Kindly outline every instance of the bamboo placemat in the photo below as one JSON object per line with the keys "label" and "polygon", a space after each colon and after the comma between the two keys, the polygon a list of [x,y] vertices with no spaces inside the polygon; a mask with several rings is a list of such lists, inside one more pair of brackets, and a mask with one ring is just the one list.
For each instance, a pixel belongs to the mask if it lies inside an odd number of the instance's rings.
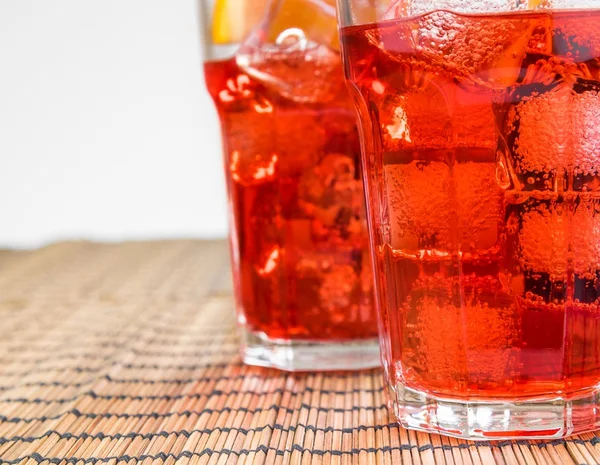
{"label": "bamboo placemat", "polygon": [[398,428],[383,405],[380,374],[377,370],[353,373],[287,375],[276,371],[242,366],[237,353],[226,246],[223,242],[180,241],[120,244],[62,243],[31,252],[0,251],[0,462],[4,464],[115,464],[119,463],[262,464],[600,464],[600,435],[588,434],[566,440],[469,443],[435,435],[419,434]]}

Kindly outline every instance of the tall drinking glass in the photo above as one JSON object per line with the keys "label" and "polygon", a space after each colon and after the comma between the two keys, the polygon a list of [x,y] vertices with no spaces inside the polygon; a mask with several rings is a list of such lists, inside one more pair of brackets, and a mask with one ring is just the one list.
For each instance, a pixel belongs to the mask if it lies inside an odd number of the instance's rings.
{"label": "tall drinking glass", "polygon": [[[355,369],[376,366],[380,363],[367,232],[364,200],[360,168],[360,150],[355,113],[344,83],[336,22],[334,0],[273,0],[260,24],[227,56],[205,62],[206,81],[221,121],[230,213],[230,236],[238,318],[242,336],[242,355],[245,363],[295,370]],[[229,6],[236,15],[244,4],[256,9],[256,3],[233,0]],[[218,2],[214,14],[227,9],[227,2]],[[214,28],[212,38],[218,36]]]}
{"label": "tall drinking glass", "polygon": [[541,2],[438,0],[339,0],[342,48],[345,70],[360,120],[364,172],[380,322],[382,356],[390,401],[400,422],[407,427],[475,439],[532,437],[556,438],[600,427],[600,1],[550,0]]}

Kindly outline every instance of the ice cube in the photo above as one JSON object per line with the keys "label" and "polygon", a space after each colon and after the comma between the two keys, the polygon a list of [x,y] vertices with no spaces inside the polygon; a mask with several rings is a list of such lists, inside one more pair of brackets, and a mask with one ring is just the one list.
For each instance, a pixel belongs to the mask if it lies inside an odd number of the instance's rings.
{"label": "ice cube", "polygon": [[[288,271],[285,262],[290,259],[287,255],[287,250],[277,244],[277,229],[271,224],[267,225],[263,224],[258,228],[254,227],[254,233],[260,232],[261,241],[256,242],[255,253],[252,264],[253,275],[252,278],[253,293],[260,289],[260,298],[266,307],[277,309],[285,308],[286,296],[286,286],[281,282],[287,278]],[[244,298],[252,299],[257,297],[257,293],[253,295],[250,291]],[[258,317],[255,313],[254,318]]]}
{"label": "ice cube", "polygon": [[340,104],[329,105],[319,110],[320,114],[316,125],[322,128],[326,136],[325,145],[325,152],[360,153],[360,146],[357,128],[357,122],[355,110],[350,99],[348,99],[346,94],[344,99],[340,99]]}
{"label": "ice cube", "polygon": [[278,157],[276,154],[264,154],[257,153],[249,156],[235,150],[230,153],[229,169],[231,173],[232,179],[237,183],[247,186],[255,185],[273,181],[276,177]]}
{"label": "ice cube", "polygon": [[303,108],[298,111],[280,106],[272,123],[274,131],[271,136],[280,159],[279,168],[282,176],[298,176],[307,171],[314,169],[322,156],[326,138],[325,131],[318,122],[319,111],[308,108]]}
{"label": "ice cube", "polygon": [[[472,88],[459,88],[455,89],[453,106],[452,129],[452,147],[466,147],[471,149],[487,149],[489,160],[494,160],[494,153],[497,143],[496,120],[493,112],[492,99],[492,94],[486,88],[479,88],[477,92],[473,92]],[[482,150],[482,154],[486,152],[486,150]]]}
{"label": "ice cube", "polygon": [[496,180],[496,165],[492,163],[467,163],[456,164],[452,172],[455,189],[455,198],[450,201],[455,203],[450,207],[457,210],[457,226],[459,230],[459,238],[461,246],[461,251],[474,253],[492,248],[497,243],[499,225],[502,218],[502,192]]}
{"label": "ice cube", "polygon": [[331,153],[324,156],[316,166],[309,172],[305,173],[300,188],[300,198],[317,206],[324,207],[339,206],[339,207],[352,205],[352,198],[360,187],[360,182],[355,179],[355,169],[354,160],[350,157],[344,154]]}
{"label": "ice cube", "polygon": [[529,207],[522,215],[522,224],[519,234],[519,239],[522,263],[525,269],[538,273],[547,273],[551,281],[565,281],[568,269],[572,267],[573,272],[580,278],[593,279],[600,268],[600,223],[596,203],[592,200],[580,199],[579,205],[575,207],[569,203],[552,205],[545,203]]}
{"label": "ice cube", "polygon": [[227,142],[225,149],[228,155],[227,163],[233,180],[243,185],[253,185],[271,181],[276,176],[278,159],[273,136],[274,114],[273,104],[260,92],[256,90],[256,85],[243,74],[228,80],[224,89],[219,93],[219,97],[229,110],[222,113],[222,123]]}
{"label": "ice cube", "polygon": [[[449,79],[458,78],[464,81],[482,83],[488,85],[492,83],[489,75],[485,74],[486,68],[499,67],[495,63],[503,61],[508,54],[512,57],[514,44],[522,40],[523,30],[527,24],[525,20],[490,18],[479,16],[465,16],[443,10],[433,11],[421,3],[416,1],[406,7],[415,15],[426,12],[431,12],[386,28],[367,32],[367,39],[395,62],[408,63],[413,67],[434,70],[442,76],[447,73]],[[465,1],[463,5],[485,5],[487,2],[475,2]]]}
{"label": "ice cube", "polygon": [[600,117],[600,91],[589,91],[571,95],[571,119],[569,127],[571,131],[571,138],[573,150],[573,159],[569,162],[580,173],[584,175],[591,174],[598,174],[600,171],[600,131],[599,127]]}
{"label": "ice cube", "polygon": [[328,310],[343,310],[348,308],[352,302],[352,294],[355,288],[359,285],[358,278],[353,267],[349,265],[340,264],[336,264],[322,271],[322,276],[323,280],[320,287],[319,292],[322,307]]}
{"label": "ice cube", "polygon": [[435,149],[436,148],[446,148],[451,137],[450,129],[451,123],[449,112],[449,103],[439,88],[432,84],[424,89],[399,95],[395,94],[387,96],[382,102],[379,109],[379,115],[384,151],[399,151],[408,147]]}
{"label": "ice cube", "polygon": [[387,199],[390,218],[392,237],[392,246],[397,249],[414,251],[424,248],[438,248],[447,249],[449,236],[448,197],[449,187],[449,173],[448,166],[441,162],[423,163],[417,163],[389,165],[385,168],[385,176],[387,191]]}
{"label": "ice cube", "polygon": [[535,172],[547,173],[552,171],[565,169],[567,164],[564,148],[570,132],[570,125],[565,113],[570,106],[570,89],[563,87],[538,96],[536,92],[523,98],[511,112],[511,119],[512,128],[515,132],[513,152],[516,156],[516,168],[520,173]]}
{"label": "ice cube", "polygon": [[576,94],[570,86],[560,85],[538,96],[536,92],[523,98],[510,112],[510,117],[513,134],[511,138],[514,142],[511,149],[515,155],[517,171],[528,175],[523,181],[523,187],[526,187],[527,179],[536,177],[528,174],[550,173],[554,172],[560,174],[566,170],[578,174],[597,174],[600,170],[600,135],[597,126],[600,116],[600,94],[596,90]]}
{"label": "ice cube", "polygon": [[379,115],[382,139],[384,150],[397,152],[408,149],[446,149],[462,147],[485,149],[490,151],[490,158],[494,159],[493,152],[497,144],[496,123],[492,107],[492,94],[481,88],[475,95],[472,91],[441,83],[430,82],[417,89],[390,95],[383,98],[379,108]]}
{"label": "ice cube", "polygon": [[352,196],[357,185],[355,177],[356,171],[354,160],[345,154],[337,153],[329,153],[321,161],[318,168],[325,186],[330,189],[334,202],[349,200],[348,196]]}
{"label": "ice cube", "polygon": [[[587,16],[583,15],[561,15],[554,18],[555,44],[555,50],[561,55],[566,56],[578,62],[583,62],[596,59],[600,56],[600,29],[597,24],[597,17],[591,15]],[[561,0],[561,2],[568,3],[575,0]],[[559,43],[561,47],[556,47]]]}
{"label": "ice cube", "polygon": [[279,246],[275,245],[269,250],[263,254],[263,259],[257,266],[257,273],[261,276],[265,277],[270,275],[274,273],[280,265],[281,257],[282,254]]}
{"label": "ice cube", "polygon": [[539,273],[547,273],[552,281],[561,281],[565,279],[568,265],[567,258],[569,235],[569,216],[562,208],[555,208],[551,205],[543,203],[537,206],[528,206],[521,216],[521,228],[519,232],[519,241],[522,266],[527,270]]}
{"label": "ice cube", "polygon": [[332,47],[337,36],[335,7],[323,0],[298,0],[286,3],[297,3],[299,18],[293,18],[285,2],[277,8],[269,19],[245,41],[236,55],[236,63],[247,73],[282,96],[298,102],[327,102],[340,95],[340,89],[344,89],[340,52]]}
{"label": "ice cube", "polygon": [[346,243],[354,236],[361,238],[365,236],[361,220],[365,217],[362,184],[356,176],[355,161],[348,155],[337,153],[331,153],[323,157],[319,164],[304,174],[299,187],[299,204],[305,214],[313,219],[313,233],[333,243],[337,240]]}
{"label": "ice cube", "polygon": [[566,83],[571,84],[574,77],[588,79],[597,78],[597,70],[594,64],[600,52],[600,34],[596,25],[596,19],[592,17],[576,16],[556,13],[551,16],[547,15],[530,21],[522,35],[522,39],[527,39],[524,49],[524,56],[519,50],[522,46],[521,40],[517,41],[513,52],[521,64],[514,69],[520,68],[518,83],[522,84],[541,83],[547,86]]}
{"label": "ice cube", "polygon": [[427,249],[436,253],[467,252],[474,252],[488,249],[496,243],[500,211],[501,192],[496,182],[494,163],[466,163],[454,164],[451,170],[447,164],[440,162],[415,162],[410,164],[387,165],[385,173],[387,188],[387,194],[392,234],[392,247],[411,253],[416,253],[420,250]]}
{"label": "ice cube", "polygon": [[[496,306],[484,300],[482,290],[491,292],[495,299],[500,297],[499,284],[490,277],[469,278],[465,276],[460,281],[437,274],[432,276],[421,277],[414,283],[410,303],[405,305],[405,313],[409,320],[415,321],[415,330],[408,335],[411,340],[408,345],[414,347],[415,356],[410,359],[410,364],[415,370],[424,374],[433,373],[442,380],[453,379],[458,382],[468,380],[469,383],[496,383],[507,377],[507,372],[514,368],[515,362],[511,349],[513,342],[518,336],[518,329],[515,324],[515,309],[507,295],[506,305],[497,306],[501,301],[495,300]],[[454,298],[456,292],[460,292],[460,305],[456,305]]]}

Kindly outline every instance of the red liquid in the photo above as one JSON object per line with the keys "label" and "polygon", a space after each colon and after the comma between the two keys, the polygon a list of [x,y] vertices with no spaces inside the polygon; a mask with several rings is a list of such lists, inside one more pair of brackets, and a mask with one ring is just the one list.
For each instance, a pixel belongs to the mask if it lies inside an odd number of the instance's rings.
{"label": "red liquid", "polygon": [[[333,340],[344,341],[377,337],[376,317],[372,302],[372,282],[359,158],[360,149],[356,127],[355,113],[345,87],[339,57],[335,57],[335,66],[327,68],[328,76],[318,75],[321,69],[304,65],[298,69],[280,61],[266,62],[272,75],[296,80],[294,89],[307,100],[282,95],[281,89],[266,86],[240,69],[234,60],[207,63],[205,67],[208,89],[215,102],[221,120],[231,213],[231,238],[236,296],[242,320],[251,331],[262,333],[272,339]],[[312,91],[316,79],[325,80]]]}
{"label": "red liquid", "polygon": [[600,10],[467,16],[440,11],[404,20],[343,29],[346,70],[365,130],[365,163],[370,219],[375,232],[376,275],[384,324],[384,359],[391,385],[398,383],[434,395],[456,398],[524,398],[580,394],[600,382],[600,56]]}

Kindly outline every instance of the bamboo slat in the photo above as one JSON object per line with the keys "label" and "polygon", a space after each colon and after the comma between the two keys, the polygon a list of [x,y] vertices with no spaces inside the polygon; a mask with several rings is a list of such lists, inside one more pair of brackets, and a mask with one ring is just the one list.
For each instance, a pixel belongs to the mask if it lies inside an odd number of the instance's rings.
{"label": "bamboo slat", "polygon": [[511,441],[475,443],[404,430],[396,425],[384,405],[379,370],[356,373],[290,374],[242,365],[238,357],[226,244],[221,241],[167,241],[106,244],[75,242],[54,244],[35,251],[0,251],[0,464],[249,464],[348,465],[352,464],[471,465],[504,464],[600,464],[600,435],[592,433],[558,441]]}

